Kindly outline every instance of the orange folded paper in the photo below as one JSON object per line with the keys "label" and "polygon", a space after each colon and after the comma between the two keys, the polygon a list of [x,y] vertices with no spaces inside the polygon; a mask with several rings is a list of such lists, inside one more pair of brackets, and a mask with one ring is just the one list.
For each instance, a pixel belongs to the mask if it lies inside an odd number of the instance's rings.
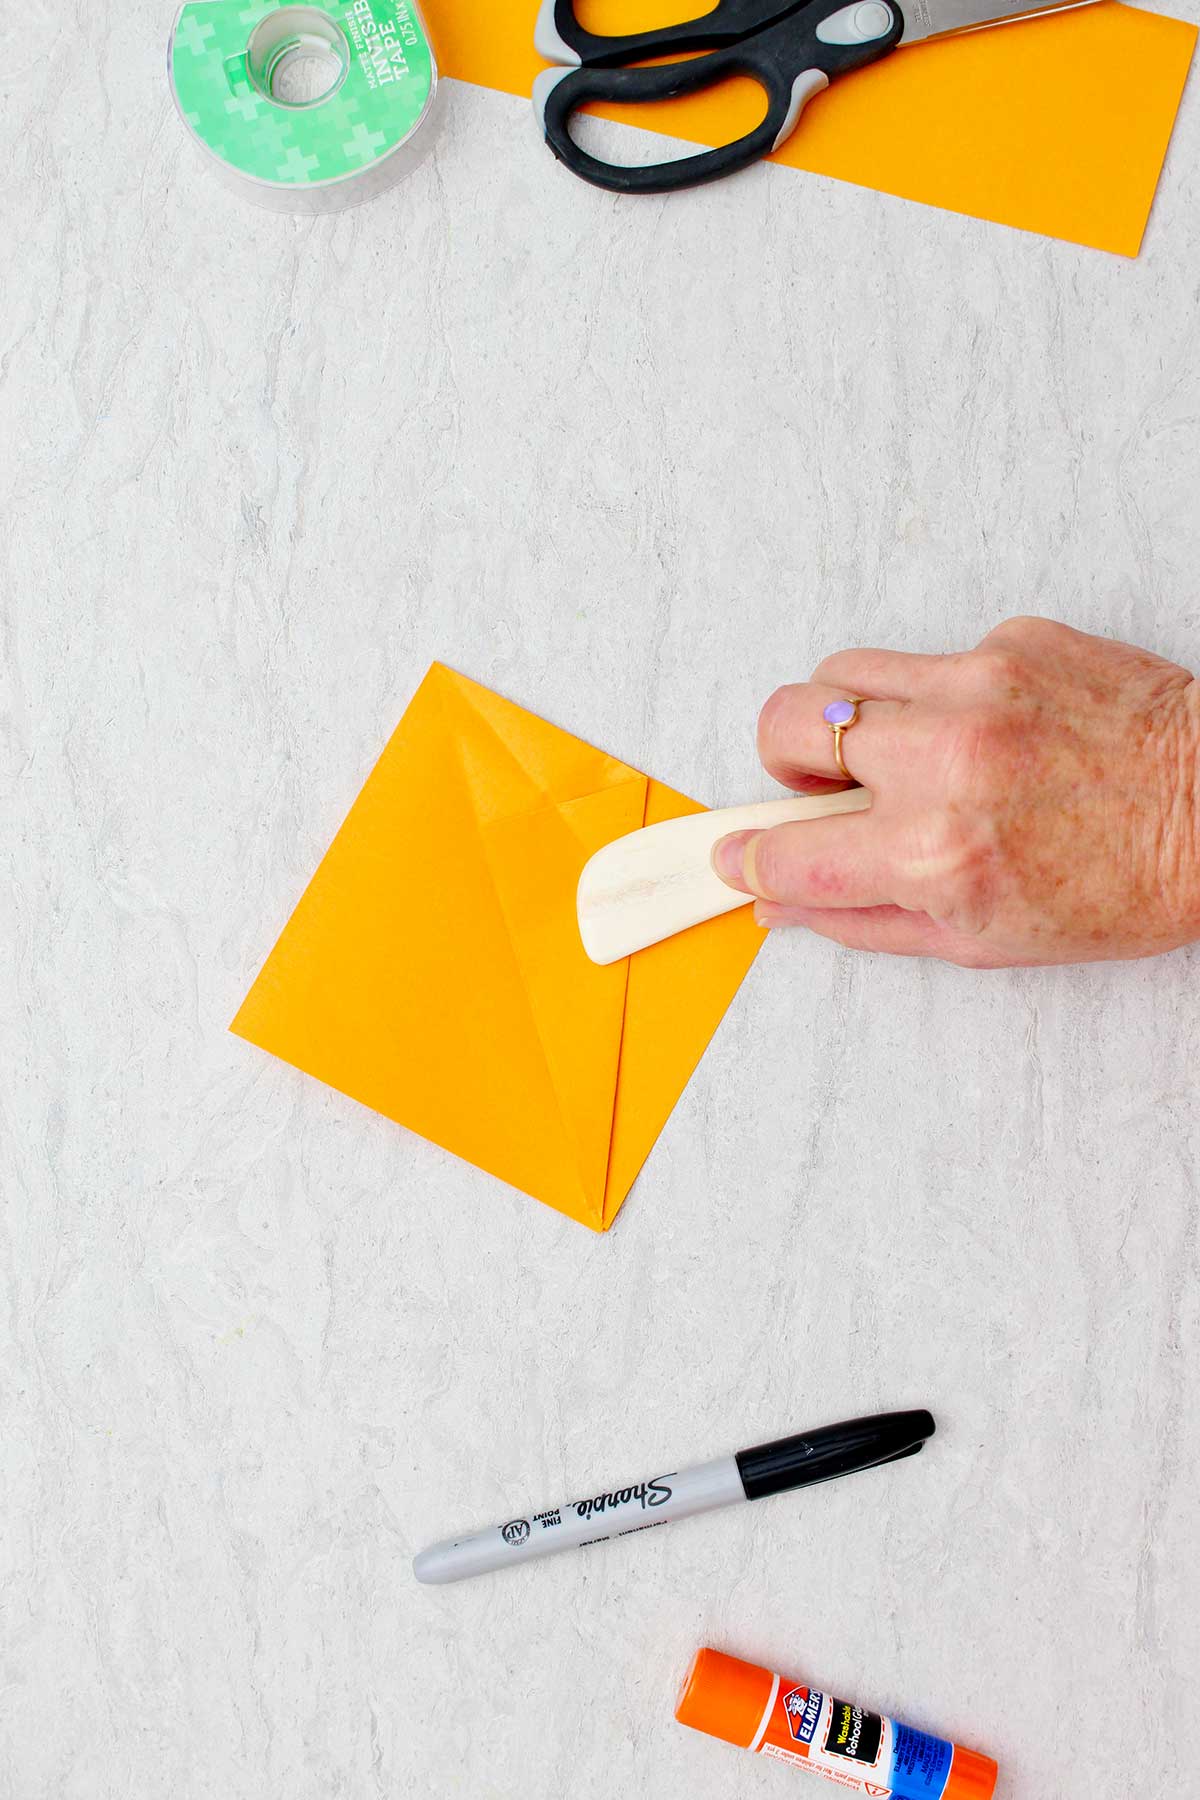
{"label": "orange folded paper", "polygon": [[[780,162],[949,210],[1132,256],[1139,250],[1198,33],[1191,24],[1107,0],[1099,4],[906,48],[833,86],[806,106],[799,127],[774,156]],[[429,10],[443,70],[452,77],[527,96],[541,64],[532,46],[535,0],[516,15],[485,0],[430,0]],[[650,106],[601,108],[605,115],[706,146],[729,142],[755,124],[764,111],[760,90],[741,81],[690,98]],[[649,0],[606,0],[579,15],[588,28],[614,34],[693,17],[705,7],[680,0],[668,9]]]}
{"label": "orange folded paper", "polygon": [[575,917],[575,890],[584,863],[600,846],[645,824],[705,809],[440,664],[430,669],[231,1026],[236,1033],[597,1231],[612,1221],[763,940],[748,910],[731,913],[609,967],[596,967],[584,955]]}

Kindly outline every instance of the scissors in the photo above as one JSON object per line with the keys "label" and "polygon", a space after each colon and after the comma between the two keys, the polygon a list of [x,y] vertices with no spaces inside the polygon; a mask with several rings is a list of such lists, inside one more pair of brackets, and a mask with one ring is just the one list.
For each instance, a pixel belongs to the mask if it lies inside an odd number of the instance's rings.
{"label": "scissors", "polygon": [[[746,167],[775,150],[795,129],[805,104],[838,77],[864,67],[908,44],[1092,3],[1085,0],[889,0],[721,0],[701,18],[626,36],[603,36],[585,30],[576,20],[573,0],[542,0],[534,37],[536,50],[554,66],[537,76],[532,94],[535,114],[551,150],[570,170],[595,185],[622,193],[663,193],[711,181]],[[734,76],[750,76],[767,94],[767,114],[754,129],[728,145],[645,167],[611,164],[591,156],[575,143],[568,128],[576,110],[592,101],[638,103],[668,99],[708,89]],[[648,58],[699,51],[707,54],[651,67],[621,66]]]}

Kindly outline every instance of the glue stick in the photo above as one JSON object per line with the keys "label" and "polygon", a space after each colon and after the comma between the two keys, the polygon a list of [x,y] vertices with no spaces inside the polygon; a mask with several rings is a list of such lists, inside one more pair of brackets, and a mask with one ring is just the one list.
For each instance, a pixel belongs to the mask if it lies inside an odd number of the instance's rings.
{"label": "glue stick", "polygon": [[767,1757],[806,1768],[851,1793],[905,1800],[991,1800],[999,1770],[992,1759],[779,1675],[708,1647],[698,1651],[680,1693],[675,1716],[681,1723]]}

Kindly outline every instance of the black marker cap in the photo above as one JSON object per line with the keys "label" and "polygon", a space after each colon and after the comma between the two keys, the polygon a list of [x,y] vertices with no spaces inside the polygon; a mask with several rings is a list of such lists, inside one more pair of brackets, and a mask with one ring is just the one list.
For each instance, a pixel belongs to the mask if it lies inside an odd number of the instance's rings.
{"label": "black marker cap", "polygon": [[737,1452],[736,1462],[748,1501],[831,1479],[917,1453],[936,1428],[931,1414],[923,1409],[868,1416],[846,1421]]}

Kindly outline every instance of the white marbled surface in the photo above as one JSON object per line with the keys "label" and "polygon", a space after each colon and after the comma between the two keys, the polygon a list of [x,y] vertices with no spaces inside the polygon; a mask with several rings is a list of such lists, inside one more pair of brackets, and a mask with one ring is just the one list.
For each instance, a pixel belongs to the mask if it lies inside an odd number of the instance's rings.
{"label": "white marbled surface", "polygon": [[[797,1778],[677,1728],[671,1701],[692,1651],[706,1640],[802,1674],[997,1754],[1003,1800],[1175,1800],[1198,1791],[1197,1085],[1200,958],[998,977],[852,957],[798,936],[766,948],[611,1235],[597,1239],[229,1037],[225,1024],[431,657],[440,657],[712,803],[765,796],[752,725],[766,692],[843,643],[967,644],[1009,611],[1039,609],[1200,663],[1200,89],[1193,75],[1143,257],[1133,264],[775,169],[667,202],[623,203],[574,183],[535,141],[522,102],[454,86],[437,156],[390,198],[329,221],[248,212],[194,160],[162,80],[169,2],[34,4],[6,40],[0,370],[4,683],[0,700],[3,1278],[0,1791],[5,1800],[590,1800],[597,1794],[726,1800],[791,1793]],[[919,1462],[458,1589],[418,1590],[409,1557],[447,1531],[848,1412],[928,1403],[941,1432]]]}

